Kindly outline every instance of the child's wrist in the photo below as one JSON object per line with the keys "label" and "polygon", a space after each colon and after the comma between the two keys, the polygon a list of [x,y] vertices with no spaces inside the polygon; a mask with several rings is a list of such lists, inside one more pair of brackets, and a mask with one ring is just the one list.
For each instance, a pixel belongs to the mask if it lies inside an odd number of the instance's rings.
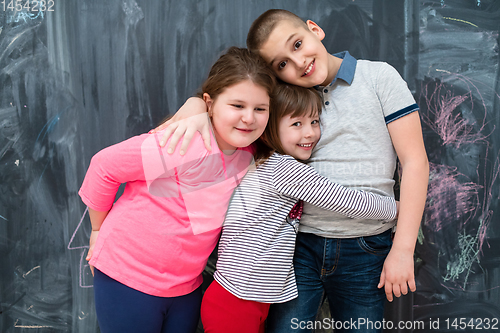
{"label": "child's wrist", "polygon": [[410,242],[398,242],[395,239],[391,248],[391,251],[396,251],[400,253],[405,253],[413,255],[413,254],[415,250],[415,244],[411,244]]}

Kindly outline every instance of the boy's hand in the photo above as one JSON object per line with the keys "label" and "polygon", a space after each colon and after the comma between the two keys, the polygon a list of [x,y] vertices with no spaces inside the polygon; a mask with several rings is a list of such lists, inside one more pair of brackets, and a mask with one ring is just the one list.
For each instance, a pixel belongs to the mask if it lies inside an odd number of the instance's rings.
{"label": "boy's hand", "polygon": [[170,141],[167,150],[169,154],[173,153],[178,143],[182,139],[180,151],[180,155],[184,155],[195,133],[199,130],[207,150],[211,151],[211,134],[210,121],[207,113],[205,111],[203,114],[199,114],[177,121],[169,123],[160,141],[160,146],[163,148],[170,137]]}
{"label": "boy's hand", "polygon": [[408,287],[413,293],[416,289],[414,274],[414,269],[413,252],[400,250],[393,247],[389,253],[385,261],[378,286],[379,289],[385,286],[385,291],[388,302],[393,302],[393,295],[399,297],[408,293]]}
{"label": "boy's hand", "polygon": [[156,128],[150,131],[149,133],[154,133],[166,129],[160,141],[160,146],[164,147],[169,138],[171,137],[167,152],[172,154],[180,139],[183,138],[180,153],[182,156],[186,151],[188,146],[195,132],[199,131],[205,144],[206,149],[211,151],[210,126],[206,110],[206,105],[203,99],[197,97],[193,97],[188,99],[180,109],[176,113],[173,117]]}
{"label": "boy's hand", "polygon": [[[94,250],[95,243],[99,234],[99,232],[98,230],[94,231],[94,229],[91,233],[89,244],[89,248],[88,253],[86,259],[88,261],[90,261],[92,257],[93,253],[93,248]],[[90,265],[89,265],[92,275],[94,275],[94,267]]]}

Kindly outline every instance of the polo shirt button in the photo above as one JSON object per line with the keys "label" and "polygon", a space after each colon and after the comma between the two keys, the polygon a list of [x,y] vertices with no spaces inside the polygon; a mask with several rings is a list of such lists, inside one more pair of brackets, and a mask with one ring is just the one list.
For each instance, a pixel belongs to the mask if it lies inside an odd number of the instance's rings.
{"label": "polo shirt button", "polygon": [[329,101],[327,101],[326,100],[325,105],[329,105]]}
{"label": "polo shirt button", "polygon": [[324,89],[324,93],[328,93],[328,89]]}

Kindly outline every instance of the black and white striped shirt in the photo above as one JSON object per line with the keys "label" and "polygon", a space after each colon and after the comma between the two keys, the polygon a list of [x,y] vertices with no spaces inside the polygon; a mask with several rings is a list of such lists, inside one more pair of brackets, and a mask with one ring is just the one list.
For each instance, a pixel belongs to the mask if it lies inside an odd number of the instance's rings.
{"label": "black and white striped shirt", "polygon": [[234,192],[227,212],[219,245],[218,259],[214,276],[217,282],[238,298],[266,303],[278,303],[287,301],[297,297],[297,293],[293,265],[293,258],[297,226],[293,226],[287,216],[294,204],[300,199],[311,204],[343,214],[353,218],[394,220],[397,210],[394,198],[381,196],[367,192],[352,190],[332,182],[320,175],[311,167],[296,160],[291,156],[274,153],[268,160],[255,169],[248,172]]}

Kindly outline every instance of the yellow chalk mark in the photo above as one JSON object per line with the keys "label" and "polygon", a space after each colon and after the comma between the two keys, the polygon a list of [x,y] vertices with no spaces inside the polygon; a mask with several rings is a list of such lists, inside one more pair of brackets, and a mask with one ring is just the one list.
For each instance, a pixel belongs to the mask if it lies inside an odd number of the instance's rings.
{"label": "yellow chalk mark", "polygon": [[464,23],[471,25],[475,27],[479,27],[478,26],[468,21],[460,19],[449,17],[442,17],[445,19],[456,21]]}
{"label": "yellow chalk mark", "polygon": [[449,74],[453,74],[449,71],[440,69],[436,69],[436,71],[440,72],[444,72]]}

